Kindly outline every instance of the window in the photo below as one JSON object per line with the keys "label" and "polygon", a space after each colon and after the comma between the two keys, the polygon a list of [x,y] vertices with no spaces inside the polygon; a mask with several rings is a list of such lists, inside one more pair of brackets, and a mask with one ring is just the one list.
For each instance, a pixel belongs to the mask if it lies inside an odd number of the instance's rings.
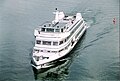
{"label": "window", "polygon": [[36,40],[37,45],[38,44],[41,44],[41,41],[40,40]]}
{"label": "window", "polygon": [[40,34],[40,31],[37,32]]}
{"label": "window", "polygon": [[59,45],[61,45],[63,42],[64,41],[60,41]]}
{"label": "window", "polygon": [[53,42],[53,45],[57,46],[58,44],[58,42]]}
{"label": "window", "polygon": [[51,45],[51,42],[49,41],[43,41],[43,45]]}
{"label": "window", "polygon": [[34,49],[34,53],[38,53],[39,51],[40,50]]}
{"label": "window", "polygon": [[49,28],[51,25],[51,23],[49,23]]}
{"label": "window", "polygon": [[58,51],[60,52],[64,50],[65,49],[61,49],[61,50]]}
{"label": "window", "polygon": [[46,51],[49,53],[50,53],[50,51]]}
{"label": "window", "polygon": [[67,38],[67,41],[70,37],[69,35]]}
{"label": "window", "polygon": [[60,30],[59,29],[55,29],[55,32],[60,32]]}
{"label": "window", "polygon": [[50,28],[47,28],[46,31],[49,32],[54,32],[54,29]]}
{"label": "window", "polygon": [[57,53],[57,51],[52,51],[52,53]]}
{"label": "window", "polygon": [[63,32],[63,29],[61,29],[61,32]]}
{"label": "window", "polygon": [[45,32],[45,28],[40,28],[42,29],[40,30]]}
{"label": "window", "polygon": [[66,42],[67,40],[68,39],[63,40]]}
{"label": "window", "polygon": [[68,49],[68,46],[66,46],[65,49]]}

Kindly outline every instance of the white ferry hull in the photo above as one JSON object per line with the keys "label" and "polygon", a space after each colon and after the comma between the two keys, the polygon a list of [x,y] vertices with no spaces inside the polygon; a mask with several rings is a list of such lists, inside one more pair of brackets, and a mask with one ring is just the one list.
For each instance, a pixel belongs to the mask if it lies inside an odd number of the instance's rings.
{"label": "white ferry hull", "polygon": [[69,54],[69,53],[74,47],[80,39],[86,30],[87,28],[85,25],[84,29],[83,29],[75,40],[73,45],[71,46],[66,50],[61,53],[63,54],[60,54],[60,56],[53,59],[47,60],[49,61],[44,61],[44,63],[40,64],[39,63],[37,64],[33,63],[36,61],[34,59],[32,63],[33,68],[37,69],[35,70],[41,70],[39,69],[45,68],[52,67],[52,65],[49,65],[49,63],[62,58],[68,54]]}
{"label": "white ferry hull", "polygon": [[34,30],[35,41],[35,45],[33,49],[32,59],[31,63],[34,68],[38,70],[44,68],[52,67],[53,66],[52,63],[53,63],[64,57],[69,54],[69,53],[74,47],[78,41],[84,33],[86,29],[87,29],[86,24],[84,20],[81,15],[81,13],[76,13],[76,15],[70,16],[65,15],[64,13],[59,11],[56,8],[56,12],[54,12],[55,16],[55,19],[51,22],[46,22]]}

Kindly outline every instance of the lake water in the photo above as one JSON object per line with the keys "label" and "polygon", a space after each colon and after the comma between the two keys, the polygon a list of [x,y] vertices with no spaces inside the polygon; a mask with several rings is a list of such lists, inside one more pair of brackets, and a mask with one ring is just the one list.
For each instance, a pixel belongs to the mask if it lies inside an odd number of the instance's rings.
{"label": "lake water", "polygon": [[[0,81],[116,81],[120,80],[119,73],[120,73],[119,48],[119,0],[0,0]],[[81,12],[84,19],[89,27],[84,35],[67,57],[63,60],[57,63],[58,64],[54,67],[49,69],[48,70],[38,74],[34,74],[34,72],[30,64],[31,58],[32,49],[34,45],[34,35],[33,37],[34,29],[39,25],[48,20],[52,20],[53,19],[53,15],[52,13],[56,7],[60,10],[64,11],[67,14],[74,14],[77,12]],[[113,18],[117,19],[115,24],[113,24]]]}

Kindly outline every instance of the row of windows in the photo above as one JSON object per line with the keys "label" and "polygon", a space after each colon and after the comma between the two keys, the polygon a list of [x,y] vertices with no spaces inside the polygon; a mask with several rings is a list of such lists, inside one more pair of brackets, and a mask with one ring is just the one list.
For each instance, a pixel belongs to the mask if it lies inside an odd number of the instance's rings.
{"label": "row of windows", "polygon": [[64,50],[69,49],[67,48],[71,45],[70,44],[68,45],[64,48],[58,51],[53,51],[43,50],[45,51],[41,50],[35,49],[32,51],[35,53],[43,52],[54,53],[60,52]]}
{"label": "row of windows", "polygon": [[41,31],[44,32],[63,32],[63,27],[62,29],[58,29],[48,28],[41,28]]}
{"label": "row of windows", "polygon": [[36,39],[36,44],[47,45],[56,45],[54,46],[58,45],[58,42],[45,41],[37,40]]}
{"label": "row of windows", "polygon": [[50,51],[44,50],[46,51],[35,49],[33,51],[34,53],[45,52],[51,53],[49,52],[53,53],[57,53],[57,51]]}
{"label": "row of windows", "polygon": [[67,38],[63,40],[58,42],[56,41],[57,42],[53,41],[54,42],[50,41],[46,41],[36,40],[36,44],[45,45],[54,45],[55,46],[60,45],[67,41]]}

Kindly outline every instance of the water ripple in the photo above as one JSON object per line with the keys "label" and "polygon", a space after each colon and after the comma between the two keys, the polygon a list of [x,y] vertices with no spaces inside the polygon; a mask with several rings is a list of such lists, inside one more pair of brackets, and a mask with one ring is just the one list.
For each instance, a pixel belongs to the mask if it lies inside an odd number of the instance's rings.
{"label": "water ripple", "polygon": [[100,37],[95,39],[91,41],[89,42],[92,43],[93,43],[103,38],[104,37]]}
{"label": "water ripple", "polygon": [[83,50],[84,49],[85,49],[94,45],[95,44],[91,44],[84,46]]}

